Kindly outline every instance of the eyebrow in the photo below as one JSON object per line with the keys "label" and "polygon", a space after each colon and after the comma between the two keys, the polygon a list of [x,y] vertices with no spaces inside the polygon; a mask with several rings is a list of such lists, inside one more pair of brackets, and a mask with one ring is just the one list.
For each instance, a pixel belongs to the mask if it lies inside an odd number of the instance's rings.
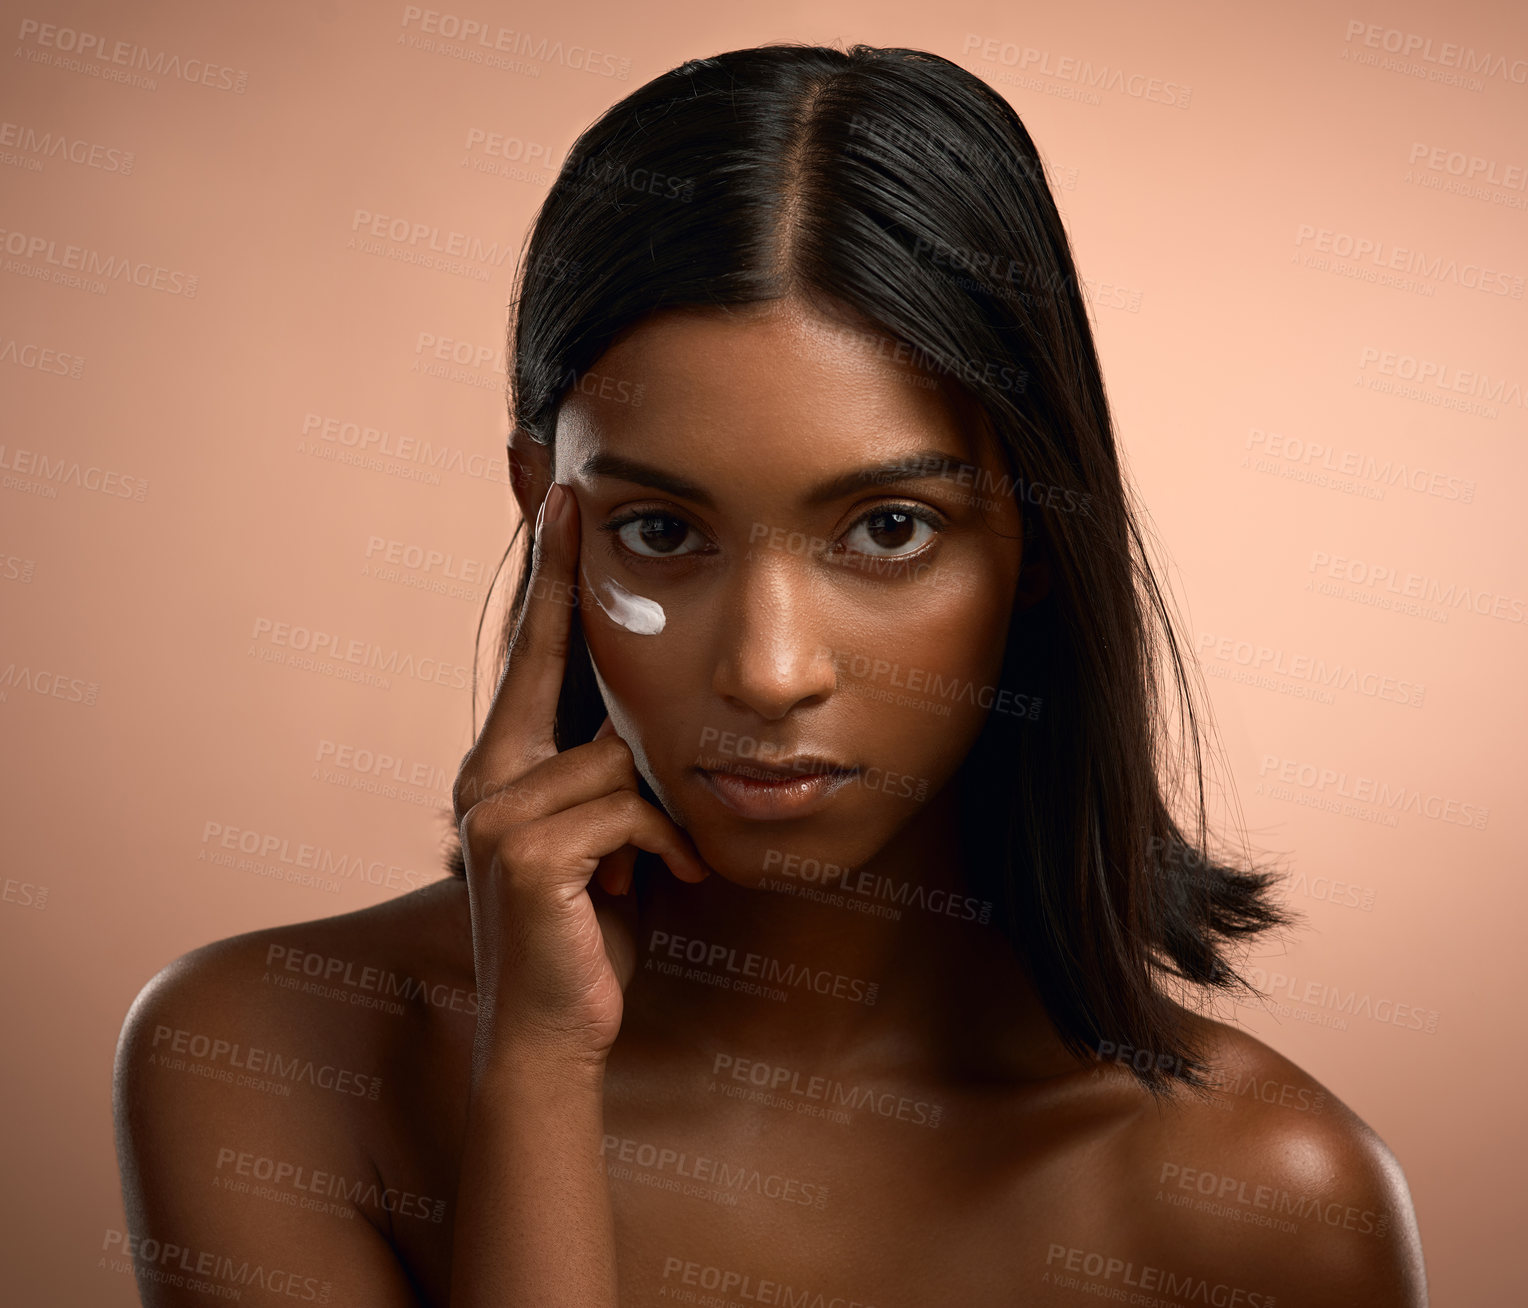
{"label": "eyebrow", "polygon": [[[807,507],[816,507],[840,499],[865,488],[917,481],[949,479],[966,470],[974,477],[981,472],[976,466],[938,449],[925,449],[838,475],[812,488],[802,500]],[[590,477],[608,477],[660,490],[714,510],[716,502],[703,487],[658,467],[611,453],[600,453],[587,458],[580,466],[580,474]]]}

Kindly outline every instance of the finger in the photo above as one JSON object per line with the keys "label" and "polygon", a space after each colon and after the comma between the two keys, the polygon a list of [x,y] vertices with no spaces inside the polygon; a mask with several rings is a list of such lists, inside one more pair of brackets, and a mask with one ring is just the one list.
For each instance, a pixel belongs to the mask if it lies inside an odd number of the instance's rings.
{"label": "finger", "polygon": [[[631,846],[625,846],[602,859],[597,870],[595,880],[604,891],[613,896],[623,896],[632,884],[637,850]],[[612,738],[619,739],[610,716],[606,714],[591,743]],[[634,784],[636,775],[633,762],[631,776]]]}
{"label": "finger", "polygon": [[482,810],[474,814],[475,825],[501,830],[515,823],[528,821],[572,808],[620,789],[640,793],[640,780],[630,748],[618,737],[608,737],[554,755],[523,775],[491,790],[472,808]]}
{"label": "finger", "polygon": [[458,821],[481,797],[556,753],[554,738],[556,712],[567,659],[572,613],[577,601],[578,511],[572,491],[555,482],[543,501],[534,532],[534,549],[525,603],[515,629],[506,662],[478,740],[463,761],[453,794]]}
{"label": "finger", "polygon": [[617,791],[588,803],[526,823],[517,824],[496,836],[473,821],[478,810],[471,811],[463,825],[472,850],[468,866],[489,867],[496,859],[504,873],[503,886],[511,895],[537,900],[583,894],[602,860],[627,845],[656,854],[679,879],[697,883],[711,874],[688,837],[667,815],[631,792]]}
{"label": "finger", "polygon": [[601,859],[596,874],[596,880],[602,890],[613,896],[623,896],[630,888],[633,880],[635,863],[638,852],[633,846],[627,845]]}

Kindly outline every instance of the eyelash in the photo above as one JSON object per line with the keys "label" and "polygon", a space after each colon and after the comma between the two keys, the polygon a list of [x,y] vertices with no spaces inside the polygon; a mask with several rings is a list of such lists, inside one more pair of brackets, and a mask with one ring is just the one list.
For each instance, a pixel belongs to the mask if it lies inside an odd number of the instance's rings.
{"label": "eyelash", "polygon": [[[890,554],[882,555],[866,554],[860,551],[846,551],[893,569],[921,558],[931,546],[935,537],[946,529],[943,516],[924,506],[909,503],[891,502],[876,505],[852,521],[846,530],[845,535],[864,523],[884,514],[901,513],[921,521],[932,528],[934,535],[914,552],[901,555]],[[613,547],[628,560],[660,564],[694,557],[706,553],[704,549],[671,556],[643,555],[631,550],[621,542],[619,535],[621,528],[634,522],[656,519],[666,519],[686,525],[692,530],[698,530],[681,515],[666,509],[636,509],[602,523],[599,530],[610,535]]]}

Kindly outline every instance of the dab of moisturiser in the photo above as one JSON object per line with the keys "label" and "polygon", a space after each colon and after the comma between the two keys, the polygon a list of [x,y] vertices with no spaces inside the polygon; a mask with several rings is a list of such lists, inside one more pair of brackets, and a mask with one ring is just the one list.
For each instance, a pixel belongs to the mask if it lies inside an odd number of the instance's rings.
{"label": "dab of moisturiser", "polygon": [[[665,611],[656,601],[633,594],[613,579],[601,579],[595,597],[598,604],[616,624],[636,634],[654,635],[663,631],[666,621]],[[600,598],[599,591],[603,591],[604,599]]]}

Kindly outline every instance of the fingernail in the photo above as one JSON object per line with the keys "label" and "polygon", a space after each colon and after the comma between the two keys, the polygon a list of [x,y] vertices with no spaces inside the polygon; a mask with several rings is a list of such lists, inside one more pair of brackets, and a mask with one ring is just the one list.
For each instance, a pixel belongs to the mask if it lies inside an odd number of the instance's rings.
{"label": "fingernail", "polygon": [[559,523],[566,515],[570,493],[565,485],[559,482],[554,482],[548,493],[547,500],[551,504],[546,513],[548,522],[554,524]]}

